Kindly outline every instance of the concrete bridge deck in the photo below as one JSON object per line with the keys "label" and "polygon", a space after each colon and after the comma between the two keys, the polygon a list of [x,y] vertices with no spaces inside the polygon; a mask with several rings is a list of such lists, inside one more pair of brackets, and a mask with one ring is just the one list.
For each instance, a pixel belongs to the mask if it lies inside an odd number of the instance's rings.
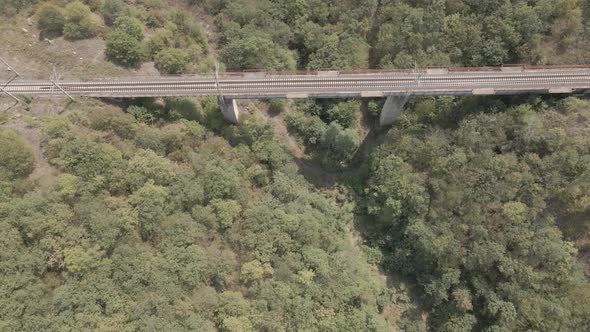
{"label": "concrete bridge deck", "polygon": [[25,95],[44,97],[64,96],[64,92],[72,96],[105,97],[150,97],[173,96],[222,96],[225,100],[240,99],[294,98],[397,97],[407,100],[407,96],[424,95],[508,95],[528,93],[584,93],[590,90],[590,66],[560,67],[547,67],[528,69],[524,67],[497,67],[454,69],[443,68],[406,71],[321,71],[309,73],[227,73],[217,78],[213,76],[124,78],[92,81],[64,80],[56,83],[50,81],[13,81],[4,87],[5,92],[16,96]]}

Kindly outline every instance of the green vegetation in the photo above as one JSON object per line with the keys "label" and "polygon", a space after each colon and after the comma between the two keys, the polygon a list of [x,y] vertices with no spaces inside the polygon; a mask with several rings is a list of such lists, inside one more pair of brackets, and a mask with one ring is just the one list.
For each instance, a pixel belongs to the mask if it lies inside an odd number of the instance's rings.
{"label": "green vegetation", "polygon": [[[352,217],[350,207],[337,206],[303,180],[274,139],[270,125],[247,120],[242,127],[223,127],[225,138],[207,131],[201,122],[183,120],[156,127],[137,122],[132,116],[104,105],[96,105],[97,112],[84,110],[65,116],[47,117],[44,122],[43,151],[60,174],[44,185],[32,183],[22,189],[9,189],[0,199],[2,238],[0,285],[4,309],[0,314],[3,329],[14,330],[98,329],[137,330],[221,330],[226,331],[343,329],[385,331],[385,322],[377,314],[377,297],[382,290],[368,277],[368,265],[346,248],[344,229]],[[1,133],[0,170],[16,170],[4,183],[9,186],[31,172],[32,156],[20,136],[9,130]],[[152,145],[163,149],[145,149],[145,133],[150,133]],[[183,100],[171,100],[168,105],[181,107]],[[190,100],[201,107],[208,102]]]}
{"label": "green vegetation", "polygon": [[155,59],[155,65],[161,72],[169,74],[178,74],[183,73],[187,65],[189,58],[188,54],[184,51],[180,49],[172,48],[168,48],[162,50],[156,54]]}
{"label": "green vegetation", "polygon": [[107,35],[106,44],[106,53],[109,58],[122,65],[129,66],[136,66],[141,63],[142,57],[143,56],[140,41],[126,32],[118,30],[115,30]]}
{"label": "green vegetation", "polygon": [[269,103],[269,112],[272,114],[278,114],[284,111],[286,107],[286,100],[284,99],[271,99]]}
{"label": "green vegetation", "polygon": [[143,51],[141,42],[144,36],[143,34],[144,26],[140,20],[127,16],[119,16],[114,23],[114,29],[106,36],[106,54],[110,59],[119,64],[132,67],[140,64],[143,57]]}
{"label": "green vegetation", "polygon": [[127,16],[119,16],[114,22],[113,27],[114,27],[113,31],[117,31],[124,32],[128,34],[132,37],[139,41],[143,40],[144,36],[144,28],[143,23],[139,20],[135,18]]}
{"label": "green vegetation", "polygon": [[37,12],[38,22],[37,20],[38,27],[41,31],[58,34],[62,34],[65,23],[65,18],[60,8],[50,4],[45,4],[38,9]]}
{"label": "green vegetation", "polygon": [[[37,100],[28,99],[24,118],[1,112],[0,118],[0,330],[13,331],[463,331],[590,331],[589,239],[590,235],[590,101],[577,97],[521,96],[517,97],[416,97],[392,128],[373,127],[382,105],[381,100],[268,100],[268,112],[252,111],[262,104],[250,103],[235,126],[224,121],[215,98],[168,97],[127,99],[120,108],[82,99],[59,116],[38,115]],[[43,39],[64,36],[66,45],[76,45],[78,39],[98,37],[82,44],[105,43],[108,60],[136,71],[143,62],[151,61],[162,74],[211,73],[218,59],[223,70],[289,70],[407,68],[419,66],[481,66],[513,63],[562,64],[590,62],[589,3],[579,0],[328,1],[312,0],[68,1],[0,0],[1,17],[14,26],[32,14]],[[21,50],[9,49],[8,54],[15,59]]]}
{"label": "green vegetation", "polygon": [[121,16],[125,13],[126,5],[123,0],[105,0],[101,8],[101,12],[104,18],[105,23],[110,26]]}
{"label": "green vegetation", "polygon": [[31,150],[25,142],[15,131],[7,129],[0,128],[0,155],[2,155],[2,159],[0,161],[0,176],[4,181],[6,177],[23,177],[28,175],[32,172],[33,166],[33,155]]}
{"label": "green vegetation", "polygon": [[65,25],[64,23],[63,32],[64,36],[69,39],[83,39],[93,37],[100,33],[101,28],[102,29],[100,20],[96,15],[92,14],[91,9],[86,5],[79,1],[74,1],[66,5],[64,9]]}
{"label": "green vegetation", "polygon": [[[478,113],[464,117],[448,126],[437,125],[450,109],[434,107],[405,115],[405,125],[392,129],[372,155],[368,182],[365,190],[367,238],[371,244],[383,250],[383,266],[392,272],[403,273],[415,280],[431,314],[430,323],[434,329],[446,331],[468,331],[581,330],[590,323],[588,299],[590,286],[576,264],[574,244],[564,240],[556,222],[561,225],[568,239],[578,239],[589,235],[590,187],[590,140],[580,129],[588,126],[590,117],[587,101],[584,110],[576,114],[559,113],[542,103],[538,106],[545,109],[542,113],[526,104],[513,107],[501,113]],[[567,99],[563,104],[574,105],[582,102]],[[540,312],[552,312],[552,315],[539,315]]]}

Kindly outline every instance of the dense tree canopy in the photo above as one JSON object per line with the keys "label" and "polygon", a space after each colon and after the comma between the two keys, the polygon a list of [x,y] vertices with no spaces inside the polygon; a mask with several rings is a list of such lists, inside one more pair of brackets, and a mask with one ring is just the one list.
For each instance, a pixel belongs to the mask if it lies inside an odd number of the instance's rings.
{"label": "dense tree canopy", "polygon": [[[33,156],[24,140],[12,130],[0,131],[0,171],[9,185],[0,196],[1,236],[0,290],[2,294],[1,329],[24,330],[89,329],[202,331],[315,330],[359,330],[384,331],[388,329],[377,313],[377,297],[381,288],[368,277],[368,265],[348,247],[344,239],[345,226],[352,217],[351,209],[334,206],[332,201],[310,187],[287,160],[285,150],[274,140],[271,125],[248,120],[240,127],[225,127],[224,138],[207,131],[207,100],[172,99],[167,102],[168,111],[181,118],[161,127],[140,123],[130,114],[102,105],[96,110],[46,118],[42,127],[45,156],[59,173],[53,180],[16,190],[16,183],[31,172]],[[203,122],[181,119],[187,115]],[[194,117],[187,110],[191,107],[198,112]]]}
{"label": "dense tree canopy", "polygon": [[[392,129],[372,157],[369,183],[366,189],[366,212],[370,220],[368,238],[384,251],[383,265],[392,271],[400,271],[415,279],[432,312],[431,325],[445,331],[467,331],[586,330],[590,325],[587,299],[590,289],[576,263],[574,245],[564,240],[555,222],[565,223],[571,219],[576,219],[578,234],[565,234],[572,240],[588,235],[590,140],[578,130],[588,125],[588,111],[568,114],[566,110],[577,104],[571,98],[563,107],[561,113],[551,110],[540,113],[528,105],[516,106],[503,113],[481,113],[461,119],[455,126],[441,128],[435,114],[426,113],[444,111],[438,107],[423,108],[421,113],[409,113],[405,126]],[[424,126],[421,119],[435,115],[431,126]]]}
{"label": "dense tree canopy", "polygon": [[[355,99],[245,102],[238,126],[225,122],[214,97],[136,98],[115,106],[94,100],[79,99],[59,116],[53,106],[27,97],[24,117],[20,105],[0,117],[0,331],[473,331],[589,331],[590,183],[590,103],[581,97],[416,97],[391,129],[373,126],[383,101]],[[292,70],[410,68],[418,66],[483,66],[513,63],[559,64],[590,63],[588,0],[209,0],[70,1],[0,0],[0,24],[8,36],[31,15],[41,34],[29,43],[65,36],[64,49],[103,47],[107,58],[131,74],[143,74],[149,61],[163,74],[212,74],[218,60],[222,70]],[[64,61],[57,48],[43,44],[41,58]],[[22,47],[1,49],[14,59],[24,56]],[[89,69],[100,63],[101,56],[95,56]]]}

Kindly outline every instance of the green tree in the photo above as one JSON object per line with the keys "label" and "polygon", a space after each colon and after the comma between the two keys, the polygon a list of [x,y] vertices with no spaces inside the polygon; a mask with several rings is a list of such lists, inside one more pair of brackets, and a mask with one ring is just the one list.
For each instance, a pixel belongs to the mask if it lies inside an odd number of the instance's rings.
{"label": "green tree", "polygon": [[150,181],[129,196],[129,202],[138,212],[141,224],[141,235],[144,240],[151,239],[165,214],[166,201],[169,194],[168,190],[166,188],[155,185]]}
{"label": "green tree", "polygon": [[221,229],[226,229],[231,227],[238,217],[241,211],[241,207],[238,202],[233,200],[229,200],[213,199],[209,204],[209,205],[217,216],[217,221]]}
{"label": "green tree", "polygon": [[360,145],[360,141],[355,130],[351,129],[343,129],[343,127],[334,121],[328,127],[322,136],[320,144],[322,148],[326,150],[327,152],[326,158],[337,163],[339,166],[345,166],[352,158]]}
{"label": "green tree", "polygon": [[91,123],[90,124],[91,128],[106,131],[112,131],[120,137],[127,139],[133,138],[138,130],[137,124],[134,117],[117,109],[105,107],[89,112],[88,116]]}
{"label": "green tree", "polygon": [[284,111],[286,106],[286,100],[284,99],[271,99],[269,103],[269,112],[271,112],[273,114],[278,114]]}
{"label": "green tree", "polygon": [[114,30],[117,31],[125,32],[139,41],[143,40],[144,36],[144,30],[145,28],[142,22],[136,18],[128,16],[120,16],[116,18],[113,24]]}
{"label": "green tree", "polygon": [[38,19],[37,24],[38,28],[43,31],[56,34],[62,34],[65,22],[65,17],[60,8],[50,4],[44,4],[37,10],[36,14]]}
{"label": "green tree", "polygon": [[156,120],[156,115],[154,111],[149,111],[146,107],[135,105],[130,105],[125,111],[133,116],[139,121],[151,124]]}
{"label": "green tree", "polygon": [[166,48],[157,53],[154,58],[156,67],[162,72],[168,74],[179,74],[184,72],[187,66],[189,58],[188,54],[184,51],[180,49],[174,48]]}
{"label": "green tree", "polygon": [[143,56],[140,41],[128,33],[117,30],[108,34],[106,40],[106,54],[113,61],[125,66],[137,66],[141,61]]}
{"label": "green tree", "polygon": [[295,112],[291,112],[286,115],[285,120],[289,130],[290,131],[300,136],[307,144],[318,144],[326,130],[327,126],[318,116],[311,116],[299,111]]}
{"label": "green tree", "polygon": [[65,22],[63,30],[63,33],[66,38],[73,39],[83,39],[95,36],[99,33],[102,27],[96,16],[91,11],[89,7],[80,1],[75,1],[67,4],[64,9]]}
{"label": "green tree", "polygon": [[83,274],[89,271],[98,267],[101,263],[102,257],[105,254],[96,246],[87,249],[82,247],[76,246],[78,247],[68,248],[64,250],[64,261],[66,269],[70,272],[76,274]]}
{"label": "green tree", "polygon": [[34,165],[34,156],[31,148],[19,134],[13,130],[9,129],[0,128],[0,173],[6,174],[10,177],[26,177],[32,172]]}
{"label": "green tree", "polygon": [[346,128],[352,127],[357,118],[357,114],[359,113],[360,105],[358,101],[351,100],[346,102],[340,102],[334,105],[328,109],[327,114],[329,118],[330,122],[335,121],[343,127]]}
{"label": "green tree", "polygon": [[294,53],[274,43],[270,40],[256,36],[248,36],[243,39],[235,38],[226,45],[224,47],[221,54],[222,59],[229,69],[235,70],[250,69],[285,70],[293,70],[296,66],[296,58]]}
{"label": "green tree", "polygon": [[123,0],[104,0],[101,10],[106,24],[109,25],[113,25],[117,18],[123,15],[127,6]]}

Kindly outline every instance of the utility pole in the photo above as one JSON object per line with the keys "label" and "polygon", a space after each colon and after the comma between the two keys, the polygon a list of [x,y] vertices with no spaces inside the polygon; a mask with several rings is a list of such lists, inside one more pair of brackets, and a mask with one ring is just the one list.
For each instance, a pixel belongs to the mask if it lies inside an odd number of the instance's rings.
{"label": "utility pole", "polygon": [[20,75],[11,65],[1,57],[0,56],[0,61],[6,66],[7,70],[11,71],[14,75],[9,79],[0,87],[0,91],[2,91],[2,92],[10,97],[15,100],[15,104],[9,107],[9,108],[13,107],[19,103],[20,103],[20,100],[15,96],[7,91],[6,90],[5,88]]}
{"label": "utility pole", "polygon": [[73,97],[62,88],[58,83],[61,77],[60,76],[57,72],[55,66],[53,68],[53,73],[50,78],[50,80],[55,87],[57,88],[64,94],[73,102],[74,101]]}

